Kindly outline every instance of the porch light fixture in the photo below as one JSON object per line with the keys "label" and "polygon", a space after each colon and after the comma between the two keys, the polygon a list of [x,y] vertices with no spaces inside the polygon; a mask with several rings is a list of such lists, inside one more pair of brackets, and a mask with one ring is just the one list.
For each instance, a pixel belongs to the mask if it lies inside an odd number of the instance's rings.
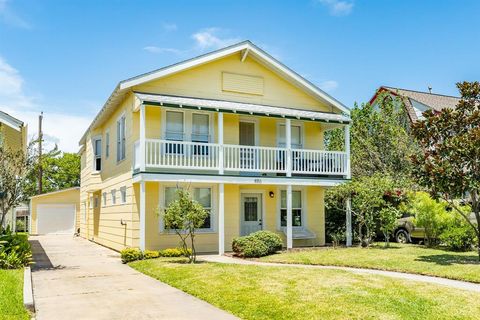
{"label": "porch light fixture", "polygon": [[272,191],[269,192],[269,197],[272,198],[274,198],[274,192]]}

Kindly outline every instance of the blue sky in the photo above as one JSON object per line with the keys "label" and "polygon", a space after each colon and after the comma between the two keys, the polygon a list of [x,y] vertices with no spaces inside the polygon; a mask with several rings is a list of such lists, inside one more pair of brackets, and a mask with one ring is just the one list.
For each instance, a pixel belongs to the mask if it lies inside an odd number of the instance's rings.
{"label": "blue sky", "polygon": [[279,1],[118,1],[71,0],[67,1],[0,0],[0,108],[29,123],[31,133],[36,133],[36,116],[41,109],[45,112],[45,132],[50,143],[57,142],[62,150],[76,151],[79,138],[119,81],[242,40],[249,39],[350,107],[356,102],[366,102],[381,84],[424,91],[431,84],[435,93],[456,95],[455,82],[466,80],[480,80],[480,28],[477,20],[480,15],[480,0],[313,0]]}

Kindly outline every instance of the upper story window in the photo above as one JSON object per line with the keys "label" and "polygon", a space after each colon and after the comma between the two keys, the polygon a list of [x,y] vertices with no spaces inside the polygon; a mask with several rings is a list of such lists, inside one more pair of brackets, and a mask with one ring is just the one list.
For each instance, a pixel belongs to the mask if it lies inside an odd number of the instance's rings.
{"label": "upper story window", "polygon": [[110,134],[108,130],[105,135],[105,156],[108,160],[109,157],[110,151]]}
{"label": "upper story window", "polygon": [[209,114],[193,113],[192,116],[192,128],[191,141],[194,142],[203,142],[208,143],[209,141]]}
{"label": "upper story window", "polygon": [[[292,193],[292,227],[302,227],[302,195],[301,191],[294,190]],[[280,217],[281,227],[287,227],[287,207],[286,194],[286,190],[281,190],[281,202]]]}
{"label": "upper story window", "polygon": [[121,161],[125,159],[126,151],[126,119],[125,115],[122,115],[117,121],[117,162]]}
{"label": "upper story window", "polygon": [[102,142],[101,138],[95,138],[93,139],[94,163],[94,171],[101,171],[102,167],[102,161],[101,157],[102,151]]}
{"label": "upper story window", "polygon": [[[296,148],[298,149],[302,148],[303,144],[302,137],[302,127],[299,125],[293,125],[292,123],[291,128],[291,144],[292,148]],[[286,128],[285,124],[279,124],[278,129],[279,130],[277,140],[278,138],[278,146],[281,147],[285,147],[286,145]]]}
{"label": "upper story window", "polygon": [[175,111],[166,111],[166,129],[165,136],[167,140],[171,140],[180,141],[184,140],[184,113]]}

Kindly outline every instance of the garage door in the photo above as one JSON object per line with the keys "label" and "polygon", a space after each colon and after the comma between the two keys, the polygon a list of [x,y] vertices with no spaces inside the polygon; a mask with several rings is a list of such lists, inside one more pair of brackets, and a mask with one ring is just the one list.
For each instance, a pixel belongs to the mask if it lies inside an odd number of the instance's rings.
{"label": "garage door", "polygon": [[75,204],[37,204],[37,234],[74,234],[75,214]]}

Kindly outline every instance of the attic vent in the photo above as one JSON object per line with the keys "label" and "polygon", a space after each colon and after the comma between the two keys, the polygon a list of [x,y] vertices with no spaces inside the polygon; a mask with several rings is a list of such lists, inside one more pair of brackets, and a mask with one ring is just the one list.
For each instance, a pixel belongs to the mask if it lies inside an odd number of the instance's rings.
{"label": "attic vent", "polygon": [[241,93],[256,95],[264,95],[264,81],[263,77],[238,74],[223,72],[222,75],[222,90],[225,91]]}

